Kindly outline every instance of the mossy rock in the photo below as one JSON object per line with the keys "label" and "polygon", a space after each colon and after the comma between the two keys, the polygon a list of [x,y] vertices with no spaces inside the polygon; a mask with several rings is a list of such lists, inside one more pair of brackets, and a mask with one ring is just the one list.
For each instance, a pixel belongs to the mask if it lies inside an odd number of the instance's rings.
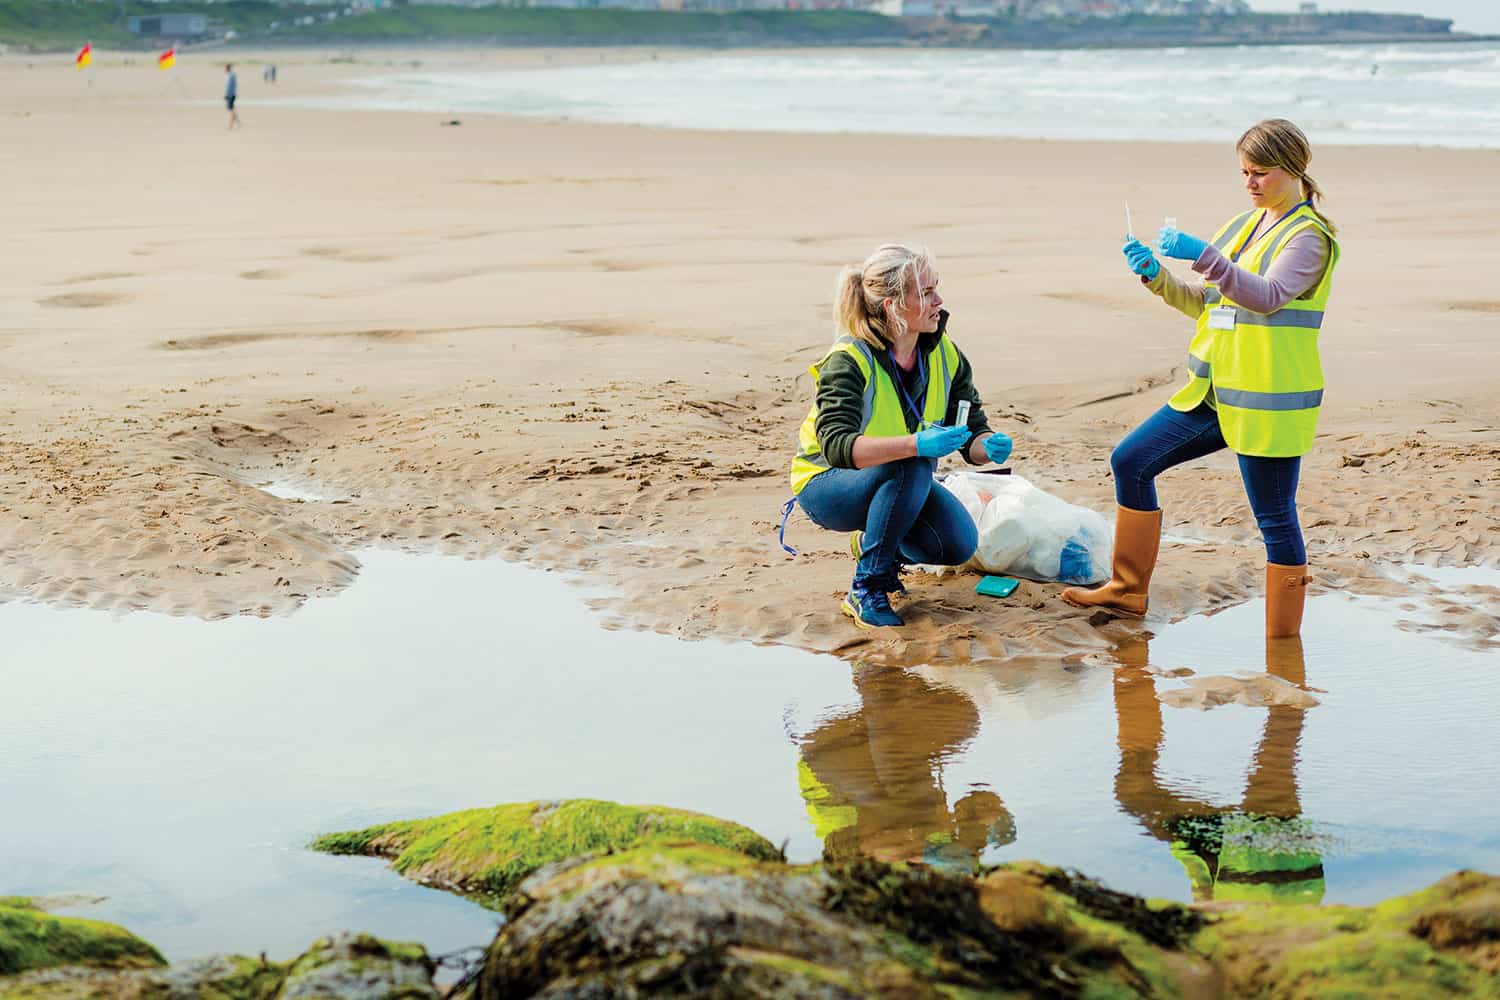
{"label": "mossy rock", "polygon": [[[798,866],[755,861],[718,847],[651,847],[549,866],[514,888],[507,909],[510,919],[492,946],[474,995],[483,999],[516,996],[696,996],[818,998],[1099,998],[1185,995],[1183,970],[1201,961],[1154,944],[1130,928],[1091,916],[1076,898],[1108,891],[1074,876],[1067,892],[1047,883],[1056,870],[1039,868],[994,873],[987,883],[918,866],[865,861]],[[1014,896],[1019,905],[1007,908],[999,898]]]}
{"label": "mossy rock", "polygon": [[216,956],[180,963],[166,969],[138,970],[100,970],[72,966],[26,973],[16,977],[0,978],[0,996],[8,1000],[98,1000],[102,998],[126,998],[136,1000],[279,1000],[287,966],[239,956]]}
{"label": "mossy rock", "polygon": [[1192,945],[1223,971],[1228,992],[1236,997],[1299,1000],[1333,997],[1379,1000],[1418,997],[1500,998],[1500,877],[1462,871],[1416,893],[1390,900],[1372,908],[1334,906],[1302,907],[1255,905],[1227,911],[1195,937]]}
{"label": "mossy rock", "polygon": [[431,981],[434,965],[422,945],[384,941],[367,935],[346,934],[319,940],[292,962],[276,963],[240,956],[217,956],[154,969],[101,969],[68,966],[28,972],[0,979],[0,996],[7,1000],[97,1000],[114,997],[123,1000],[437,1000],[442,994]]}
{"label": "mossy rock", "polygon": [[432,984],[434,965],[421,944],[389,942],[365,934],[345,934],[319,940],[291,964],[276,1000],[339,1000],[344,997],[365,1000],[437,1000],[441,995]]}
{"label": "mossy rock", "polygon": [[30,970],[66,966],[118,969],[159,967],[165,965],[165,960],[153,946],[116,925],[91,920],[51,915],[35,908],[25,897],[6,897],[0,903],[0,975],[8,975]]}
{"label": "mossy rock", "polygon": [[496,909],[519,882],[545,865],[576,857],[623,851],[650,844],[669,845],[696,844],[726,849],[756,860],[781,860],[781,852],[764,837],[739,824],[688,811],[655,806],[631,806],[596,800],[570,800],[559,802],[530,802],[457,812],[425,819],[389,823],[363,830],[322,836],[311,845],[316,851],[390,858],[396,871],[421,883],[457,891]]}

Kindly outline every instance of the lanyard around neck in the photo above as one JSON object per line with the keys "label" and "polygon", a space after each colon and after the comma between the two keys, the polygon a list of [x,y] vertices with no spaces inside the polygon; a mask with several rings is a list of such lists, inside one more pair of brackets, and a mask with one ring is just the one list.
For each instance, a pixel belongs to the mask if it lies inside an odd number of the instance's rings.
{"label": "lanyard around neck", "polygon": [[[1238,259],[1248,247],[1259,228],[1259,224],[1265,217],[1265,210],[1247,235],[1244,241],[1231,256],[1231,261],[1237,263]],[[1268,235],[1283,222],[1304,207],[1312,207],[1312,200],[1306,200],[1295,205],[1273,223],[1262,236]]]}
{"label": "lanyard around neck", "polygon": [[[913,417],[918,421],[919,425],[925,425],[922,410],[917,404],[917,400],[908,393],[905,387],[905,380],[902,370],[895,360],[894,356],[888,350],[895,376],[893,379],[903,405],[910,410]],[[927,391],[927,379],[924,362],[919,347],[916,352],[917,375],[921,390],[916,398],[925,402]]]}

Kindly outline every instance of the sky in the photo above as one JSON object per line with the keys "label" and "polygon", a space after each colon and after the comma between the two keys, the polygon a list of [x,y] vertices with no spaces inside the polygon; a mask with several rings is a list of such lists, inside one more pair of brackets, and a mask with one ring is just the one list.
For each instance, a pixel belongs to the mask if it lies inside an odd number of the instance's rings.
{"label": "sky", "polygon": [[[1321,0],[1319,8],[1326,11],[1353,10],[1422,14],[1426,16],[1453,19],[1455,31],[1500,34],[1500,3],[1495,0]],[[1266,11],[1295,10],[1298,6],[1298,0],[1250,0],[1254,9]]]}

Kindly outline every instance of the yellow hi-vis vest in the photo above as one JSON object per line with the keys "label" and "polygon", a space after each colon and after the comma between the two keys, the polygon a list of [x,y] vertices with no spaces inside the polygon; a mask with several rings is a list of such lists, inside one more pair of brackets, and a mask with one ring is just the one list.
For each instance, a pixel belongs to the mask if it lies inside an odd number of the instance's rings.
{"label": "yellow hi-vis vest", "polygon": [[[909,435],[899,392],[884,368],[877,362],[869,345],[849,335],[840,335],[827,355],[808,369],[814,383],[815,400],[799,431],[799,450],[791,465],[790,480],[794,494],[799,494],[809,481],[831,467],[820,449],[815,430],[818,413],[816,392],[822,366],[837,352],[849,353],[865,378],[861,434],[874,437],[896,437]],[[940,423],[946,418],[951,385],[958,366],[958,352],[954,344],[943,333],[925,359],[928,381],[922,417],[928,423]]]}
{"label": "yellow hi-vis vest", "polygon": [[[1311,207],[1304,204],[1265,233],[1235,261],[1243,268],[1262,277],[1292,236],[1311,228],[1320,231],[1329,242],[1329,257],[1322,277],[1312,289],[1272,314],[1260,314],[1237,305],[1210,282],[1205,289],[1204,308],[1189,348],[1189,381],[1168,400],[1173,409],[1187,413],[1202,403],[1212,388],[1221,431],[1229,447],[1238,454],[1267,457],[1297,457],[1311,450],[1325,387],[1317,343],[1341,249],[1331,232]],[[1253,209],[1229,221],[1214,235],[1213,246],[1225,253],[1243,245],[1260,218]],[[1209,319],[1216,308],[1236,309],[1234,330],[1214,330]]]}

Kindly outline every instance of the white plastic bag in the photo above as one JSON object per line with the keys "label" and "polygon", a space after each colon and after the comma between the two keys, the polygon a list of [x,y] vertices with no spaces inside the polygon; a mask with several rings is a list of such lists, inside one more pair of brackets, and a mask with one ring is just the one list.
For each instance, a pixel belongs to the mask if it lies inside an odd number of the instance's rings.
{"label": "white plastic bag", "polygon": [[958,471],[947,474],[941,481],[960,501],[977,523],[979,539],[977,552],[967,565],[983,572],[1047,582],[1090,584],[1109,579],[1113,539],[1110,524],[1096,511],[1070,504],[1040,489],[1021,476]]}

